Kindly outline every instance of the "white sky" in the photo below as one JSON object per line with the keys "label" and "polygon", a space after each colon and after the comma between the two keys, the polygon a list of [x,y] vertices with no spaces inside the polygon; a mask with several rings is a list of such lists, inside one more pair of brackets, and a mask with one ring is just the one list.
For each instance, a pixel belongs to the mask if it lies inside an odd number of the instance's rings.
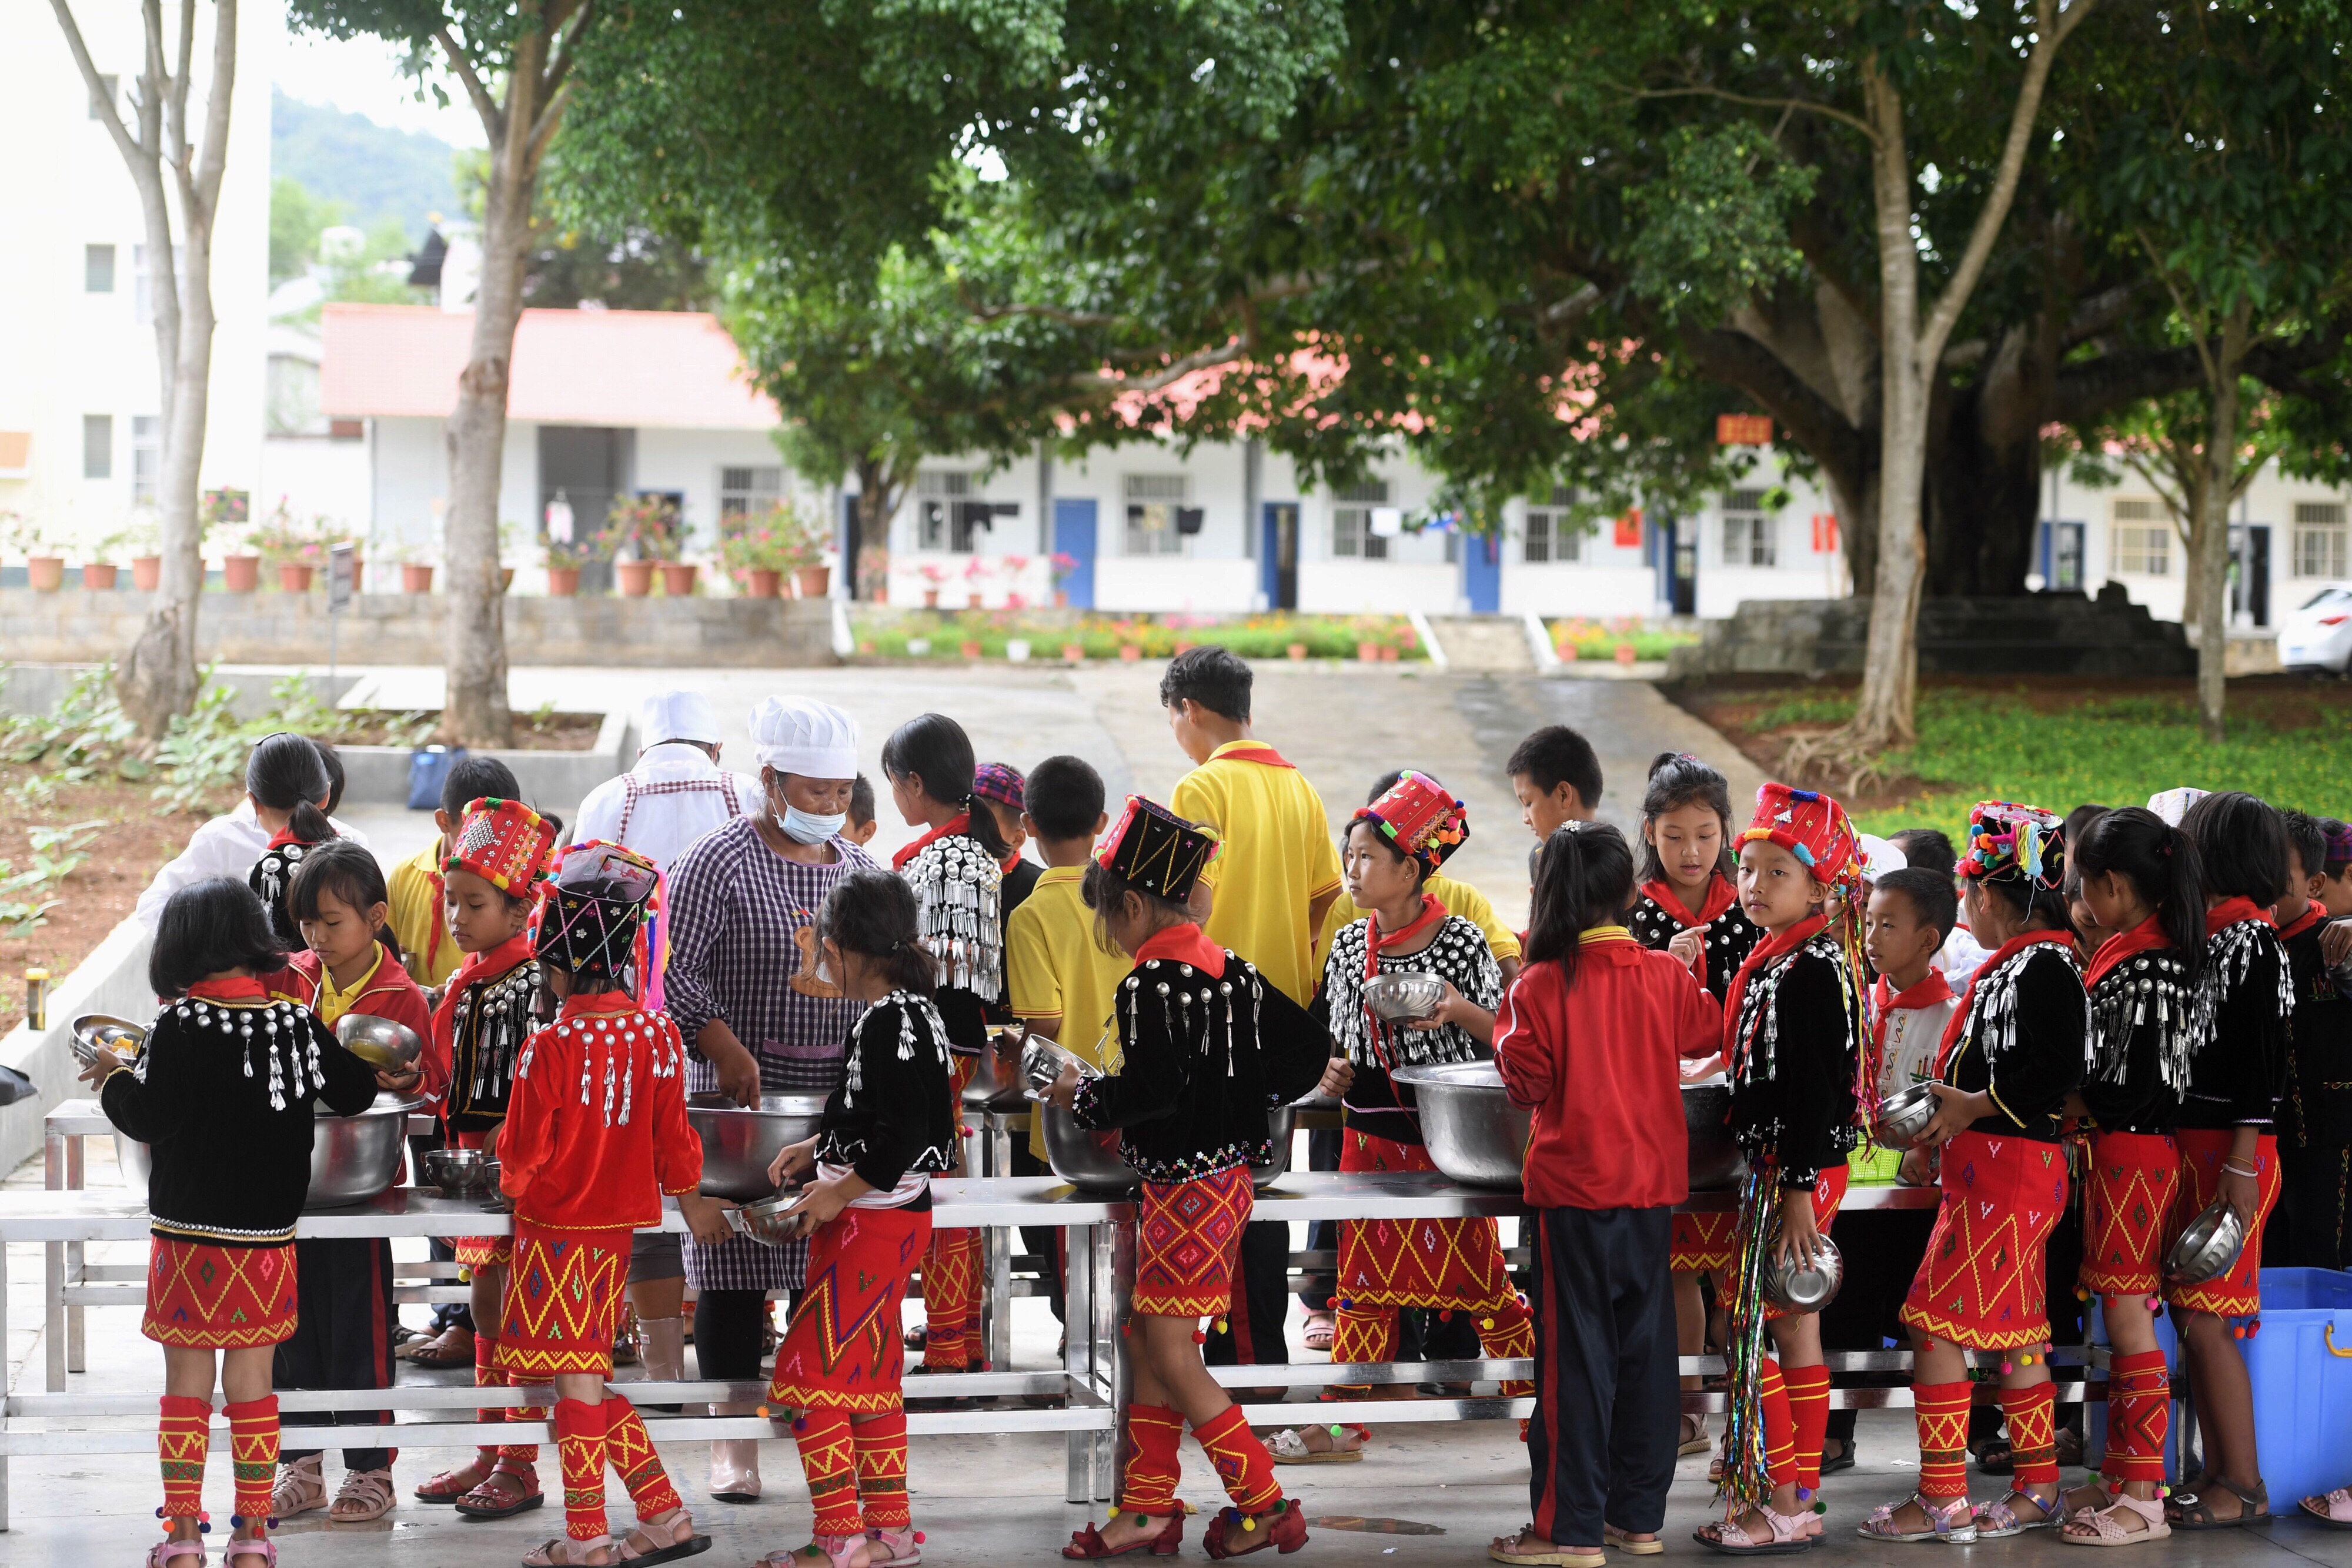
{"label": "white sky", "polygon": [[486,144],[481,125],[457,83],[441,78],[452,102],[445,110],[429,96],[418,102],[415,84],[398,68],[402,52],[393,46],[369,37],[338,41],[289,29],[275,78],[276,85],[289,97],[359,113],[386,128],[430,132],[455,145],[478,148]]}

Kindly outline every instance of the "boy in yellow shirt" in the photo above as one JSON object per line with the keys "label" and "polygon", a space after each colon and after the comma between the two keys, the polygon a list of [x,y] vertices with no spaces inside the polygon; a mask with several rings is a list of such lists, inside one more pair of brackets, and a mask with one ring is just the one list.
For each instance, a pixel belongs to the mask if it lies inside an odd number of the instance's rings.
{"label": "boy in yellow shirt", "polygon": [[1522,809],[1522,821],[1541,841],[1567,821],[1595,821],[1603,788],[1601,769],[1594,748],[1580,733],[1567,726],[1555,725],[1538,729],[1526,737],[1507,759],[1505,769]]}
{"label": "boy in yellow shirt", "polygon": [[[1095,914],[1084,903],[1079,888],[1097,838],[1108,824],[1105,785],[1097,770],[1076,756],[1055,756],[1041,762],[1026,776],[1021,826],[1036,846],[1045,867],[1007,923],[1005,952],[1008,1006],[1028,1030],[1054,1040],[1098,1067],[1118,987],[1133,965],[1095,940]],[[1058,1320],[1064,1312],[1059,1250],[1066,1233],[1059,1228],[1022,1228],[1024,1248],[1048,1260],[1051,1308]],[[1028,1141],[1012,1150],[1011,1169],[1015,1176],[1048,1175],[1039,1112],[1034,1113]]]}

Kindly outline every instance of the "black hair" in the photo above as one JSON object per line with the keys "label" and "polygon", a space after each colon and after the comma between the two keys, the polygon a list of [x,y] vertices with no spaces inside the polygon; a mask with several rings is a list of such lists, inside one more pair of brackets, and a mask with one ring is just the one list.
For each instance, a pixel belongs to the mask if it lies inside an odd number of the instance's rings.
{"label": "black hair", "polygon": [[239,968],[264,975],[281,967],[286,954],[271,928],[268,914],[257,895],[244,883],[223,876],[196,881],[171,894],[161,914],[148,967],[149,988],[158,998],[175,998],[209,975]]}
{"label": "black hair", "polygon": [[1187,904],[1151,893],[1097,860],[1089,859],[1080,883],[1081,900],[1095,912],[1095,937],[1097,946],[1108,954],[1119,951],[1109,932],[1108,915],[1122,905],[1125,895],[1131,891],[1142,901],[1147,910],[1160,915],[1154,930],[1192,921],[1193,917]]}
{"label": "black hair", "polygon": [[2109,810],[2096,818],[2070,849],[2070,876],[2083,878],[2111,873],[2126,876],[2159,917],[2161,927],[2192,980],[2202,966],[2205,949],[2205,892],[2200,847],[2190,833],[2168,824],[2152,811],[2136,807]]}
{"label": "black hair", "polygon": [[1883,874],[1873,883],[1873,891],[1899,893],[1910,902],[1920,919],[1937,929],[1939,946],[1957,925],[1958,902],[1951,873],[1919,866],[1908,866]]}
{"label": "black hair", "polygon": [[2078,806],[2065,815],[2063,825],[2066,844],[2071,847],[2079,843],[2091,824],[2113,808],[2093,803],[2084,803]]}
{"label": "black hair", "polygon": [[1247,724],[1251,719],[1254,674],[1250,664],[1228,649],[1213,643],[1180,652],[1171,662],[1160,683],[1159,695],[1163,708],[1188,699],[1233,722]]}
{"label": "black hair", "polygon": [[335,836],[320,803],[331,794],[331,779],[317,747],[310,738],[289,732],[277,732],[257,742],[249,756],[246,772],[246,789],[258,807],[289,813],[288,831],[305,844],[315,844]]}
{"label": "black hair", "polygon": [[[1719,771],[1694,756],[1663,751],[1651,762],[1642,810],[1645,829],[1665,813],[1695,803],[1713,809],[1722,823],[1722,841],[1716,870],[1726,877],[1736,875],[1737,861],[1730,845],[1733,830],[1727,782]],[[1642,882],[1664,881],[1664,864],[1646,831],[1643,835],[1639,877]]]}
{"label": "black hair", "polygon": [[1933,870],[1948,878],[1954,874],[1958,856],[1949,836],[1933,828],[1916,828],[1900,831],[1889,836],[1889,841],[1904,853],[1908,866]]}
{"label": "black hair", "polygon": [[1091,836],[1106,808],[1106,787],[1097,770],[1081,758],[1067,754],[1045,758],[1029,773],[1024,787],[1024,807],[1041,836],[1059,841]]}
{"label": "black hair", "polygon": [[1598,807],[1603,786],[1601,769],[1595,749],[1582,735],[1570,727],[1556,725],[1540,728],[1526,737],[1511,753],[1504,769],[1507,777],[1527,777],[1538,790],[1548,795],[1563,781],[1574,789],[1582,805],[1590,810]]}
{"label": "black hair", "polygon": [[[2327,842],[2326,830],[2319,820],[2299,810],[2289,810],[2282,813],[2283,826],[2290,851],[2306,877],[2324,874]],[[2299,898],[2308,896],[2302,887],[2288,888],[2288,896]]]}
{"label": "black hair", "polygon": [[918,904],[910,886],[899,876],[875,867],[850,872],[828,893],[818,912],[816,923],[818,939],[879,966],[891,988],[929,998],[937,985],[937,971],[932,957],[920,944]]}
{"label": "black hair", "polygon": [[2021,874],[1994,878],[1977,877],[1970,880],[1989,896],[1998,897],[2027,928],[2042,927],[2071,932],[2074,929],[2062,879],[2060,886],[2050,887]]}
{"label": "black hair", "polygon": [[[2347,832],[2352,831],[2346,822],[2333,818],[2319,819],[2319,823],[2329,845],[2344,841]],[[2347,865],[2352,863],[2352,857],[2341,860],[2330,858],[2323,854],[2322,871],[2331,878],[2340,875]]]}
{"label": "black hair", "polygon": [[2281,814],[2267,803],[2243,791],[2221,791],[2200,798],[2186,812],[2179,829],[2196,842],[2207,898],[2243,897],[2261,907],[2277,903],[2286,881],[2287,840]]}
{"label": "black hair", "polygon": [[472,801],[480,799],[521,799],[520,783],[509,767],[490,757],[465,753],[454,758],[445,777],[439,801],[440,809],[455,822]]}
{"label": "black hair", "polygon": [[314,739],[313,743],[328,777],[330,787],[323,812],[331,817],[341,804],[347,783],[347,774],[336,747],[327,741]]}
{"label": "black hair", "polygon": [[931,800],[969,812],[968,834],[1000,862],[1011,852],[998,824],[973,794],[976,758],[967,734],[955,720],[939,713],[925,713],[899,726],[885,742],[881,755],[882,769],[893,779],[912,775]]}
{"label": "black hair", "polygon": [[[370,852],[352,841],[338,838],[310,850],[293,873],[287,892],[287,913],[293,922],[316,921],[321,894],[329,894],[355,910],[362,912],[378,904],[389,904],[387,883],[380,864]],[[376,938],[398,962],[404,957],[386,924],[376,927]]]}
{"label": "black hair", "polygon": [[1343,847],[1357,825],[1370,825],[1372,829],[1370,835],[1371,841],[1394,857],[1410,864],[1414,871],[1416,890],[1420,888],[1433,873],[1419,856],[1409,854],[1368,818],[1360,817],[1351,820],[1342,836]]}
{"label": "black hair", "polygon": [[873,786],[869,779],[861,772],[855,777],[847,814],[847,821],[852,825],[863,827],[876,819],[876,798]]}
{"label": "black hair", "polygon": [[1525,962],[1559,964],[1563,985],[1572,985],[1580,963],[1581,933],[1593,927],[1620,923],[1633,898],[1634,863],[1630,846],[1614,825],[1574,822],[1555,830],[1542,845],[1535,876]]}
{"label": "black hair", "polygon": [[1384,774],[1375,781],[1366,798],[1366,804],[1370,805],[1396,786],[1402,777],[1403,769],[1396,769]]}

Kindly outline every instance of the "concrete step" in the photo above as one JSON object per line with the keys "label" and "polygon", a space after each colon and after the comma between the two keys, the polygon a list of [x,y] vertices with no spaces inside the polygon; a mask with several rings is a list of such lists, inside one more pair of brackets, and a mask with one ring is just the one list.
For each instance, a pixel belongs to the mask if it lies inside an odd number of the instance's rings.
{"label": "concrete step", "polygon": [[1431,618],[1432,626],[1454,670],[1530,671],[1534,666],[1522,620],[1517,616],[1475,615]]}

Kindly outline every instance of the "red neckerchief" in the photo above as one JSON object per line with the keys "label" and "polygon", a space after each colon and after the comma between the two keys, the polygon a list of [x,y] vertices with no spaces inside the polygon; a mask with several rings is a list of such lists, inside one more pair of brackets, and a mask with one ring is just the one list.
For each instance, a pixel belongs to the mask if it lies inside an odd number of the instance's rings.
{"label": "red neckerchief", "polygon": [[290,844],[299,844],[308,848],[314,842],[297,834],[289,827],[280,831],[268,841],[265,851],[274,851]]}
{"label": "red neckerchief", "polygon": [[1641,891],[1684,930],[1708,925],[1736,902],[1738,893],[1732,883],[1719,872],[1712,873],[1702,908],[1695,918],[1689,916],[1680,896],[1666,881],[1660,880],[1643,883]]}
{"label": "red neckerchief", "polygon": [[2206,929],[2209,938],[2231,925],[2252,920],[2259,920],[2267,925],[2276,925],[2271,911],[2256,905],[2243,896],[2233,896],[2209,909],[2206,915]]}
{"label": "red neckerchief", "polygon": [[1223,948],[1207,939],[1198,925],[1188,922],[1161,928],[1142,943],[1133,956],[1136,967],[1152,959],[1187,964],[1202,970],[1213,979],[1224,974],[1225,956]]}
{"label": "red neckerchief", "polygon": [[2160,915],[2152,915],[2137,926],[2111,936],[2102,944],[2094,956],[2084,977],[2086,990],[2095,986],[2102,977],[2132,956],[2155,948],[2170,946],[2170,939],[2162,929]]}
{"label": "red neckerchief", "polygon": [[[1420,914],[1404,927],[1391,934],[1381,931],[1378,910],[1367,910],[1366,957],[1363,978],[1367,983],[1380,975],[1379,958],[1381,952],[1402,946],[1442,922],[1449,913],[1443,902],[1433,894],[1423,894],[1423,906]],[[1366,1008],[1367,1018],[1372,1024],[1372,1038],[1377,1040],[1381,1037],[1380,1019]]]}
{"label": "red neckerchief", "polygon": [[495,978],[530,960],[535,955],[531,933],[526,930],[489,949],[467,954],[449,981],[446,995],[453,998],[472,981],[481,978]]}
{"label": "red neckerchief", "polygon": [[1021,862],[1022,855],[1016,851],[999,861],[1001,873],[1007,875],[1011,874]]}
{"label": "red neckerchief", "polygon": [[1884,974],[1873,983],[1873,1042],[1883,1052],[1889,1015],[1892,1010],[1916,1010],[1935,1006],[1953,996],[1945,972],[1931,967],[1924,978],[1899,993],[1895,993]]}
{"label": "red neckerchief", "polygon": [[559,1019],[567,1021],[584,1016],[615,1016],[638,1010],[638,1004],[625,992],[604,992],[566,997],[559,1007]]}
{"label": "red neckerchief", "polygon": [[1251,762],[1274,768],[1295,769],[1295,765],[1281,757],[1270,744],[1255,740],[1246,740],[1232,744],[1251,748],[1246,750],[1223,751],[1213,757],[1211,760],[1232,760]]}
{"label": "red neckerchief", "polygon": [[225,979],[200,980],[188,988],[187,995],[191,999],[218,1002],[265,1002],[269,999],[267,988],[258,977],[238,976]]}
{"label": "red neckerchief", "polygon": [[894,853],[891,863],[894,871],[901,869],[932,842],[938,840],[964,833],[971,824],[971,812],[965,811],[931,829]]}
{"label": "red neckerchief", "polygon": [[2071,946],[2074,939],[2071,931],[2038,927],[2013,937],[1998,948],[1975,970],[1938,1042],[1936,1059],[1936,1075],[1941,1079],[1951,1051],[1962,1034],[1979,981],[2011,956],[2034,944],[2043,942],[2065,942]]}
{"label": "red neckerchief", "polygon": [[2307,900],[2304,912],[2290,924],[2281,928],[2279,934],[2283,941],[2297,936],[2326,916],[2326,906],[2320,902]]}

